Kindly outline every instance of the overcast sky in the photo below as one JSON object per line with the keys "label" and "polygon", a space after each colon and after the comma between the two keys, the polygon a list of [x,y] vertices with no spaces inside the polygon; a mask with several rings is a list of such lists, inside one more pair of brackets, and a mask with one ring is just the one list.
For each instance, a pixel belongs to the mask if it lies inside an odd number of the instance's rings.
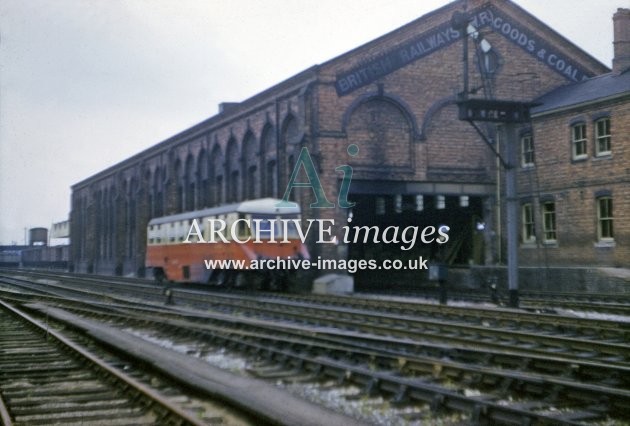
{"label": "overcast sky", "polygon": [[[408,22],[448,2],[435,0],[0,0],[0,244],[24,243],[25,229],[67,220],[70,208],[70,186],[217,113],[217,104],[223,101],[241,101],[315,64],[324,62]],[[520,5],[609,67],[612,60],[612,15],[618,7],[627,7],[627,0],[515,0]]]}

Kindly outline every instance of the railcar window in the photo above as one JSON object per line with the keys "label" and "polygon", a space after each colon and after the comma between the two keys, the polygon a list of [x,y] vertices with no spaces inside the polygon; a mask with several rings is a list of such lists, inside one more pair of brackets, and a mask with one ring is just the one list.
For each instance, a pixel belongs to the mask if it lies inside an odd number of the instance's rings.
{"label": "railcar window", "polygon": [[[256,216],[252,215],[251,228],[252,233],[255,235],[259,234],[262,239],[266,239],[269,238],[269,234],[271,229],[271,222],[268,220],[272,217]],[[260,222],[256,221],[255,223],[254,219],[260,219]]]}
{"label": "railcar window", "polygon": [[276,236],[280,238],[293,239],[299,238],[299,235],[295,224],[292,220],[291,222],[287,222],[286,227],[286,235],[283,235],[284,231],[284,225],[276,228]]}
{"label": "railcar window", "polygon": [[[299,219],[299,215],[291,215],[274,216],[266,215],[251,215],[251,231],[252,235],[256,235],[258,232],[262,239],[268,239],[271,231],[271,224],[270,219],[276,219],[274,226],[274,238],[277,240],[281,240],[286,238],[291,239],[300,238],[295,224],[292,220]],[[284,235],[286,227],[286,236]],[[285,226],[284,220],[287,221]]]}
{"label": "railcar window", "polygon": [[239,237],[245,237],[250,236],[250,228],[245,221],[240,219],[245,219],[245,215],[239,213],[238,218],[239,219],[238,226],[238,230],[237,230]]}

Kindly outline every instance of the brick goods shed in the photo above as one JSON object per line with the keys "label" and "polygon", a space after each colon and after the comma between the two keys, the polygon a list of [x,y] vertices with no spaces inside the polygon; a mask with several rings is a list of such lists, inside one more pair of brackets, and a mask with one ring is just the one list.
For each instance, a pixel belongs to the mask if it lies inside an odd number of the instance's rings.
{"label": "brick goods shed", "polygon": [[[455,1],[381,37],[319,65],[314,66],[241,102],[221,104],[218,114],[72,186],[72,261],[78,271],[118,274],[143,274],[147,223],[151,218],[243,200],[265,197],[282,198],[301,154],[306,148],[329,204],[327,208],[312,208],[317,194],[310,188],[294,188],[289,197],[300,204],[305,218],[334,219],[335,223],[362,226],[448,225],[451,229],[448,247],[422,246],[401,252],[399,248],[382,244],[343,244],[310,244],[311,255],[330,258],[421,255],[458,265],[493,265],[504,261],[503,171],[494,154],[471,125],[458,119],[456,101],[463,84],[462,32],[451,26],[452,15],[466,6],[469,19],[469,85],[471,97],[538,102],[531,121],[519,131],[519,200],[521,204],[521,254],[524,265],[582,266],[591,264],[630,267],[630,92],[628,11],[620,9],[615,16],[615,63],[612,71],[517,5],[507,0]],[[503,149],[494,124],[480,127],[499,151]],[[352,167],[352,179],[344,189],[345,167]]]}

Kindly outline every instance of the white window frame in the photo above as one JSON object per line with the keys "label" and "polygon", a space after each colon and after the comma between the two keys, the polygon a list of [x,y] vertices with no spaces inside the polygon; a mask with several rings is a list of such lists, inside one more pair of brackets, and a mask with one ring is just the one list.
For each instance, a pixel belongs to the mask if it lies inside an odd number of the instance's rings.
{"label": "white window frame", "polygon": [[[594,125],[595,137],[595,150],[596,156],[603,156],[611,154],[611,125],[609,117],[605,117],[595,121]],[[602,143],[605,145],[605,149],[600,149]],[[604,126],[603,130],[600,129],[600,125]]]}
{"label": "white window frame", "polygon": [[[588,141],[587,136],[587,132],[586,123],[582,122],[572,124],[571,129],[571,151],[572,159],[577,160],[584,159],[588,157],[588,150],[587,143]],[[579,154],[575,151],[578,144],[583,145],[583,152]],[[582,133],[580,138],[576,138],[576,130],[580,128]]]}
{"label": "white window frame", "polygon": [[535,164],[535,154],[532,135],[529,132],[521,137],[521,166],[525,168],[526,167],[533,167]]}
{"label": "white window frame", "polygon": [[524,203],[521,207],[522,238],[522,242],[526,244],[529,243],[535,243],[536,239],[535,228],[535,223],[534,212],[533,207],[531,203]]}
{"label": "white window frame", "polygon": [[[557,242],[557,228],[556,203],[553,201],[547,201],[542,203],[542,212],[543,238],[544,243],[553,243]],[[553,206],[550,211],[549,206]]]}
{"label": "white window frame", "polygon": [[[614,227],[613,204],[613,198],[610,196],[597,197],[597,231],[598,241],[614,241]],[[606,208],[605,213],[603,210],[604,204]],[[605,228],[607,232],[604,232]]]}

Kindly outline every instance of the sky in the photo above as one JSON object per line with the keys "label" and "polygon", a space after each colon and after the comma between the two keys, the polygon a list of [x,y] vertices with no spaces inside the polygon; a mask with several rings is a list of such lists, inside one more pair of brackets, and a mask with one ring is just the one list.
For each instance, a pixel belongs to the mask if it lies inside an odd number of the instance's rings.
{"label": "sky", "polygon": [[[318,63],[322,63],[401,26],[447,3],[441,0],[0,0],[0,245],[25,243],[26,228],[46,227],[69,218],[71,186],[217,113],[220,101],[241,101]],[[518,4],[610,68],[612,61],[612,16],[618,7],[628,7],[627,0],[514,0]]]}

